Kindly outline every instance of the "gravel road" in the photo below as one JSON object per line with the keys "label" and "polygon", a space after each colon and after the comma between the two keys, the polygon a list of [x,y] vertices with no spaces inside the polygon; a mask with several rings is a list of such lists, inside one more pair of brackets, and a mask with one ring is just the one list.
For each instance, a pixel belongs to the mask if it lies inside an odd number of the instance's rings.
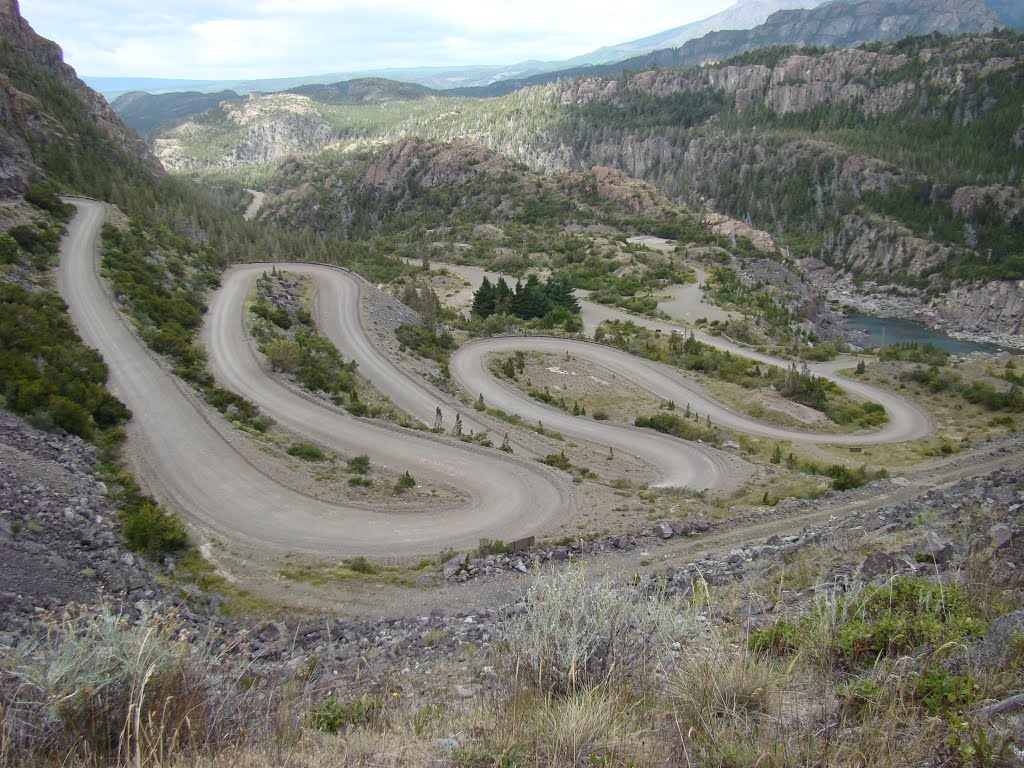
{"label": "gravel road", "polygon": [[137,468],[158,498],[185,513],[190,520],[230,539],[278,552],[297,551],[333,557],[360,553],[384,558],[436,552],[447,547],[471,547],[483,536],[514,539],[544,527],[550,520],[573,511],[574,500],[568,483],[543,467],[473,446],[376,425],[325,407],[272,379],[261,367],[244,331],[239,301],[222,301],[233,288],[229,280],[218,296],[208,318],[207,338],[211,341],[211,365],[221,382],[258,402],[272,417],[331,448],[369,454],[375,462],[458,488],[472,499],[460,508],[395,513],[324,503],[287,489],[262,475],[221,438],[207,420],[207,413],[138,340],[128,322],[118,313],[97,274],[97,238],[107,207],[93,201],[73,200],[78,210],[62,245],[58,287],[84,340],[99,350],[110,367],[110,387],[135,413],[129,427],[129,449]]}
{"label": "gravel road", "polygon": [[[58,287],[83,338],[101,352],[111,369],[110,388],[133,410],[129,447],[138,469],[160,499],[184,512],[192,521],[232,539],[268,549],[334,556],[361,554],[398,557],[473,546],[481,536],[515,540],[574,512],[573,487],[557,473],[527,461],[449,439],[353,418],[269,376],[243,326],[244,300],[250,286],[266,265],[248,265],[230,270],[212,299],[203,334],[213,373],[222,385],[247,397],[283,425],[343,454],[369,453],[373,463],[459,489],[471,502],[456,508],[394,513],[316,501],[266,478],[225,442],[207,419],[213,418],[144,346],[117,310],[98,276],[96,241],[107,207],[94,201],[74,200],[78,212],[62,245]],[[733,484],[749,472],[749,465],[720,451],[636,429],[573,417],[537,403],[499,384],[482,365],[485,353],[524,347],[576,354],[608,366],[663,397],[683,402],[695,394],[663,367],[599,345],[548,338],[498,339],[470,343],[452,358],[451,373],[469,393],[484,392],[486,402],[577,438],[615,447],[652,463],[665,485],[714,488]],[[317,287],[314,309],[322,331],[394,404],[429,424],[439,399],[427,384],[400,370],[370,342],[359,313],[360,279],[344,271],[321,265],[277,264],[278,268],[309,275]],[[928,416],[899,398],[841,378],[844,387],[887,406],[891,423],[872,434],[820,436],[830,443],[884,442],[917,439],[932,429]],[[729,411],[711,400],[701,406],[720,425],[785,439],[809,440],[808,434],[764,425]],[[584,321],[591,331],[600,318],[621,317],[671,332],[673,326],[584,302]],[[709,337],[701,340],[774,365],[786,363]],[[814,366],[815,373],[832,377],[843,362]],[[478,284],[481,271],[451,267]],[[465,428],[483,428],[467,414]]]}
{"label": "gravel road", "polygon": [[[713,422],[725,427],[782,440],[825,443],[832,445],[860,445],[903,442],[921,439],[934,432],[934,424],[927,412],[897,395],[839,375],[839,371],[855,367],[856,361],[846,358],[808,365],[811,373],[833,381],[851,394],[884,405],[889,416],[889,422],[879,430],[855,434],[816,433],[774,427],[734,412],[701,394],[699,389],[674,373],[670,367],[644,360],[612,348],[580,342],[560,341],[555,347],[558,353],[569,351],[613,369],[663,398],[680,403],[691,402],[702,414],[710,413]],[[490,351],[521,349],[539,350],[540,339],[521,340],[502,338],[475,342],[460,349],[453,356],[450,367],[453,377],[469,392],[484,392],[486,402],[497,405],[498,389],[509,393],[501,398],[511,406],[511,397],[531,409],[529,419],[539,418],[556,429],[553,415],[561,411],[539,404],[521,394],[517,395],[483,372],[480,359]],[[740,346],[720,337],[676,323],[646,318],[580,298],[584,334],[592,336],[598,325],[607,320],[627,321],[667,334],[693,332],[699,341],[747,359],[785,368],[791,365],[789,361]],[[435,267],[448,269],[468,281],[475,290],[486,275],[492,283],[503,275],[471,267],[434,262]],[[527,417],[518,404],[512,411]],[[516,278],[505,276],[513,285]]]}

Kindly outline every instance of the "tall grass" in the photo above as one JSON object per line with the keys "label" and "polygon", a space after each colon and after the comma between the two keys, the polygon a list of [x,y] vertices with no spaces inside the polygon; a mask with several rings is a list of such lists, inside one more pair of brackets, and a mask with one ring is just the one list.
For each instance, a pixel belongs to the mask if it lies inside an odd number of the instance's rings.
{"label": "tall grass", "polygon": [[287,737],[290,722],[301,723],[301,693],[284,686],[239,685],[246,669],[234,661],[235,642],[213,636],[195,637],[170,614],[147,613],[132,623],[106,607],[53,620],[42,638],[25,640],[0,652],[0,766],[42,765],[135,766],[161,765],[261,739]]}

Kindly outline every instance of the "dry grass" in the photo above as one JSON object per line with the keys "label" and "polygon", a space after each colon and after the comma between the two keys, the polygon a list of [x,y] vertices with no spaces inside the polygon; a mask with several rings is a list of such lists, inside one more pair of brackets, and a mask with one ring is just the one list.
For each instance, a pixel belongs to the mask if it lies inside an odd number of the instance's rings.
{"label": "dry grass", "polygon": [[185,632],[172,614],[147,614],[132,624],[105,608],[53,620],[44,639],[24,641],[0,654],[0,765],[156,766],[212,752],[256,738],[288,739],[296,731],[304,704],[302,690],[286,684],[248,688],[239,684],[243,673],[230,660],[235,644],[212,637],[194,637]]}
{"label": "dry grass", "polygon": [[[975,704],[1000,700],[1024,689],[1024,666],[1017,655],[993,662],[968,655],[969,636],[931,648],[927,644],[869,658],[845,656],[841,638],[852,623],[879,620],[865,608],[872,592],[859,584],[836,585],[827,577],[843,554],[824,544],[798,551],[778,568],[735,586],[698,590],[688,604],[607,582],[589,583],[577,567],[542,575],[529,591],[522,610],[503,625],[498,642],[478,658],[444,662],[411,677],[391,669],[382,679],[291,678],[243,686],[243,676],[207,645],[186,640],[172,621],[153,617],[131,627],[107,615],[57,622],[48,641],[7,654],[3,659],[2,765],[236,768],[277,765],[311,768],[331,766],[451,766],[455,768],[577,766],[822,766],[842,768],[882,765],[1012,766],[1015,720],[991,721],[976,714]],[[791,603],[808,586],[819,595],[789,650],[751,651],[746,625],[711,619],[743,592]],[[950,583],[927,593],[949,603],[950,622],[969,614],[990,618],[1020,603],[1020,583],[995,577],[991,552],[978,551],[955,577],[967,597],[954,595]],[[472,679],[486,684],[472,699],[455,694],[455,685]],[[943,622],[946,614],[928,603],[921,610]],[[991,520],[975,511],[971,524],[985,527]],[[496,666],[498,673],[481,674],[484,665]]]}

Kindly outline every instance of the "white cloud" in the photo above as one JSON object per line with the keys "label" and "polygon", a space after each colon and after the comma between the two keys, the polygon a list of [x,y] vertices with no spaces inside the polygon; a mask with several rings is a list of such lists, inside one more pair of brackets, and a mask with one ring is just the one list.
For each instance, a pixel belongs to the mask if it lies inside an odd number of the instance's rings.
{"label": "white cloud", "polygon": [[380,0],[371,4],[365,0],[183,0],[143,3],[132,0],[21,0],[22,13],[39,33],[63,45],[68,62],[84,74],[212,79],[234,79],[285,76],[390,67],[477,64],[508,64],[527,59],[564,59],[601,47],[637,38],[708,16],[728,6],[733,0],[634,0],[630,3],[580,0],[433,0]]}

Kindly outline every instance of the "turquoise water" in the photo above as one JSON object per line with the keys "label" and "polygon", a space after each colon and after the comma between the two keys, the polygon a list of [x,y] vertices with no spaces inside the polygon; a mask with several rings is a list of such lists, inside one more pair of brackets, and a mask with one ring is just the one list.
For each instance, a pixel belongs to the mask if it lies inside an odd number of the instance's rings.
{"label": "turquoise water", "polygon": [[994,353],[1000,351],[1000,347],[956,339],[946,334],[911,321],[895,318],[881,318],[869,316],[850,314],[843,320],[843,326],[849,330],[864,331],[868,337],[862,344],[866,346],[879,346],[897,343],[914,342],[921,344],[929,343],[952,354],[965,354],[973,352],[985,352]]}

